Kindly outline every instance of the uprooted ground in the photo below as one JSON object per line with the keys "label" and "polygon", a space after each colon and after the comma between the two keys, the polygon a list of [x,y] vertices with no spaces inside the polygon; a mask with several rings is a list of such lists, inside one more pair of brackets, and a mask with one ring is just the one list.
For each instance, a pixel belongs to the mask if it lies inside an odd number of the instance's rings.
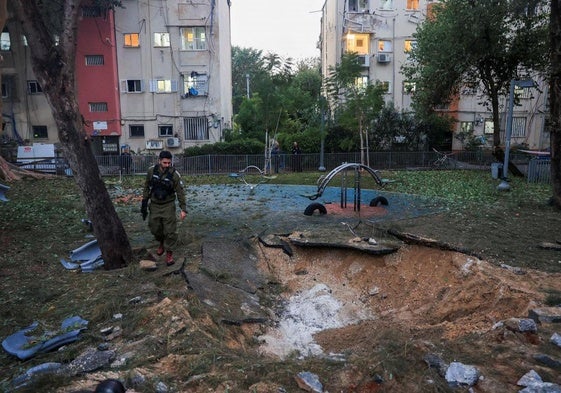
{"label": "uprooted ground", "polygon": [[[436,392],[451,391],[441,377],[421,360],[428,353],[438,353],[446,362],[457,361],[478,366],[485,378],[475,387],[480,392],[517,392],[516,380],[533,368],[547,381],[561,383],[558,372],[535,362],[531,355],[546,352],[559,359],[561,351],[548,342],[552,332],[561,330],[555,326],[542,325],[537,335],[526,335],[495,327],[499,321],[513,317],[527,317],[529,309],[540,305],[561,303],[561,252],[541,247],[542,242],[554,243],[560,240],[561,215],[546,204],[525,203],[487,208],[483,202],[479,210],[439,209],[409,219],[367,222],[370,207],[340,217],[334,210],[326,216],[277,215],[265,210],[266,200],[257,187],[252,194],[242,185],[221,196],[220,206],[206,212],[198,206],[209,202],[207,191],[191,193],[196,206],[179,228],[182,240],[178,266],[167,269],[154,253],[154,244],[138,212],[138,195],[130,188],[117,185],[122,192],[114,200],[139,258],[153,258],[159,266],[155,272],[141,271],[136,263],[121,271],[86,273],[66,272],[58,261],[87,240],[88,231],[79,220],[84,210],[70,180],[23,181],[10,184],[10,216],[5,205],[1,205],[0,243],[2,248],[1,337],[6,336],[36,320],[48,329],[69,315],[79,315],[91,321],[81,340],[59,351],[22,362],[4,353],[0,357],[2,387],[31,366],[50,361],[67,362],[87,347],[105,341],[99,330],[119,324],[123,333],[109,343],[125,361],[123,365],[85,376],[49,381],[54,392],[93,387],[97,380],[114,376],[130,382],[137,373],[147,376],[149,383],[131,388],[138,392],[153,391],[156,381],[163,381],[175,391],[196,392],[278,392],[281,386],[288,392],[299,391],[293,377],[302,370],[316,373],[329,392]],[[223,324],[223,315],[194,293],[178,270],[181,266],[186,273],[197,274],[201,269],[203,243],[216,238],[224,243],[247,242],[255,252],[256,265],[267,280],[256,292],[263,306],[271,310],[269,320],[235,324]],[[322,355],[308,357],[297,351],[281,351],[289,347],[278,328],[283,318],[283,305],[315,288],[341,306],[330,318],[351,321],[336,327],[318,320],[328,328],[313,330],[314,345],[320,346]],[[384,255],[373,255],[350,249],[300,247],[290,243],[290,237],[327,228],[332,236],[352,243],[372,239],[400,244],[398,252]],[[389,229],[437,240],[438,244],[468,251],[464,253],[403,243],[388,235]],[[291,257],[282,248],[266,247],[258,239],[270,233],[290,244]],[[228,197],[240,203],[234,208],[227,204]],[[113,319],[116,313],[123,313],[122,323]],[[129,302],[140,295],[141,302]]]}

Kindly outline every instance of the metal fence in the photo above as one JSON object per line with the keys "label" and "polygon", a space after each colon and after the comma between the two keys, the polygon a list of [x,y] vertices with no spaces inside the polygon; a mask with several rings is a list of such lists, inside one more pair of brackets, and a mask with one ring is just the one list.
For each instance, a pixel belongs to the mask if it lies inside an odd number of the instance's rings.
{"label": "metal fence", "polygon": [[[189,175],[218,174],[236,173],[242,171],[249,166],[255,166],[268,173],[276,173],[302,171],[306,172],[319,170],[321,163],[320,153],[295,155],[281,154],[272,157],[266,168],[264,155],[209,155],[190,157],[179,155],[174,156],[174,165],[182,174]],[[430,168],[430,163],[438,157],[438,153],[425,151],[418,152],[371,152],[365,159],[367,165],[376,170],[403,169],[417,169]],[[125,165],[121,156],[96,156],[102,175],[135,174],[145,173],[148,167],[157,163],[157,155],[133,155],[129,165]],[[464,151],[455,153],[453,159],[466,165],[457,168],[476,168],[489,167],[494,160],[490,152],[478,151]],[[352,152],[350,153],[326,153],[323,157],[323,167],[328,171],[344,163],[356,163],[361,162],[361,152]]]}
{"label": "metal fence", "polygon": [[551,183],[551,160],[549,159],[538,158],[534,158],[529,161],[528,166],[527,180],[531,183]]}

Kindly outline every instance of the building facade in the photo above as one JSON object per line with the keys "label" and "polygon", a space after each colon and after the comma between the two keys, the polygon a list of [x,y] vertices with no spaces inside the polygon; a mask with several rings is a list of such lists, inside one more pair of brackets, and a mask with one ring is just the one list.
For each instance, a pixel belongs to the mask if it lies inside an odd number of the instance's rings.
{"label": "building facade", "polygon": [[[126,148],[138,153],[156,153],[164,148],[178,154],[186,147],[215,142],[222,140],[224,129],[231,128],[232,116],[230,19],[230,0],[202,0],[196,3],[177,0],[122,0],[123,7],[110,12],[88,5],[82,6],[78,29],[76,61],[76,80],[77,98],[95,154],[117,154]],[[3,76],[2,87],[4,110],[4,135],[14,136],[21,143],[56,143],[58,139],[56,127],[47,101],[34,77],[24,36],[15,22],[10,21],[2,34],[1,51],[4,61],[1,66]]]}
{"label": "building facade", "polygon": [[[422,0],[326,0],[322,10],[322,22],[320,39],[322,74],[327,77],[331,68],[335,67],[345,52],[356,52],[363,67],[363,72],[357,83],[364,85],[368,83],[382,83],[386,90],[385,101],[394,105],[396,109],[405,112],[410,112],[415,86],[408,82],[400,71],[402,66],[408,62],[408,53],[416,44],[414,34],[419,24],[423,23],[436,1]],[[512,117],[512,135],[511,144],[539,150],[549,147],[549,136],[546,125],[547,85],[542,81],[538,81],[538,88],[524,89],[517,91],[520,105],[514,106]],[[460,136],[463,132],[471,133],[485,146],[492,147],[493,126],[491,110],[481,104],[476,90],[463,89],[458,97],[454,98],[448,107],[439,109],[456,119],[454,134],[450,150],[461,150],[466,147]],[[500,109],[501,128],[503,137],[508,115],[508,95],[501,98]]]}

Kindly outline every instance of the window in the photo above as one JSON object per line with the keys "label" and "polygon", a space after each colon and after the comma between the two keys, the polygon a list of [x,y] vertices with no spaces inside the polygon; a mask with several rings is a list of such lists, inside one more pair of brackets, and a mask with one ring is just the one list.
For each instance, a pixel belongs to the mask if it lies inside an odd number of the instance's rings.
{"label": "window", "polygon": [[378,83],[381,87],[383,92],[386,94],[392,93],[391,92],[391,83],[388,81],[379,81]]}
{"label": "window", "polygon": [[419,0],[407,0],[406,9],[409,10],[418,10],[419,8]]}
{"label": "window", "polygon": [[473,133],[474,129],[474,122],[470,121],[464,121],[460,122],[460,131],[464,133]]}
{"label": "window", "polygon": [[87,18],[93,18],[105,16],[102,8],[98,6],[83,6],[81,9],[82,17]]}
{"label": "window", "polygon": [[177,92],[177,81],[173,80],[161,79],[150,80],[150,92],[161,93],[166,93]]}
{"label": "window", "polygon": [[190,118],[184,118],[185,140],[209,140],[209,130],[208,121],[206,117],[194,117]]}
{"label": "window", "polygon": [[526,122],[526,118],[524,117],[513,117],[512,122],[512,131],[511,136],[514,137],[524,137],[526,134],[525,130]]}
{"label": "window", "polygon": [[11,40],[9,32],[6,27],[4,29],[0,35],[0,50],[5,51],[9,51],[11,48]]}
{"label": "window", "polygon": [[355,52],[361,55],[367,55],[370,53],[369,46],[370,38],[369,34],[358,34],[350,33],[346,35],[346,52]]}
{"label": "window", "polygon": [[28,80],[27,82],[27,86],[28,94],[37,94],[42,93],[42,89],[38,82],[35,80]]}
{"label": "window", "polygon": [[206,42],[206,38],[205,27],[190,27],[186,28],[181,28],[181,45],[182,50],[207,50]]}
{"label": "window", "polygon": [[403,83],[403,94],[411,94],[415,92],[416,88],[416,84],[415,82],[405,81]]}
{"label": "window", "polygon": [[144,125],[130,125],[129,128],[129,133],[130,137],[144,137]]}
{"label": "window", "polygon": [[366,89],[369,83],[369,77],[367,76],[360,76],[355,79],[355,86],[359,89]]}
{"label": "window", "polygon": [[34,140],[35,139],[48,139],[48,135],[47,126],[42,125],[40,126],[32,126],[32,131]]}
{"label": "window", "polygon": [[142,80],[121,80],[121,92],[128,93],[139,93],[144,91],[144,81]]}
{"label": "window", "polygon": [[104,65],[104,56],[102,55],[86,55],[85,58],[85,62],[86,66],[97,66]]}
{"label": "window", "polygon": [[208,96],[208,76],[205,74],[200,74],[196,72],[192,72],[189,77],[184,77],[184,93],[186,97],[191,96]]}
{"label": "window", "polygon": [[158,133],[159,137],[173,137],[173,126],[171,125],[159,125],[158,128]]}
{"label": "window", "polygon": [[139,41],[139,33],[125,33],[124,36],[124,46],[127,47],[138,47],[140,46]]}
{"label": "window", "polygon": [[392,52],[392,42],[388,40],[379,40],[378,43],[378,51],[381,52]]}
{"label": "window", "polygon": [[369,0],[349,0],[348,10],[351,12],[369,12]]}
{"label": "window", "polygon": [[154,46],[157,47],[169,47],[170,45],[170,37],[169,33],[154,33]]}
{"label": "window", "polygon": [[107,112],[108,110],[108,106],[106,102],[93,102],[88,104],[89,106],[89,111],[92,112]]}
{"label": "window", "polygon": [[1,91],[2,89],[2,98],[15,98],[15,92],[16,94],[15,85],[15,76],[13,75],[3,75],[2,78]]}
{"label": "window", "polygon": [[412,40],[406,39],[404,42],[404,52],[406,52],[407,53],[416,48],[417,44],[416,40]]}
{"label": "window", "polygon": [[493,134],[494,132],[494,124],[492,119],[485,119],[484,126],[484,133],[487,134]]}

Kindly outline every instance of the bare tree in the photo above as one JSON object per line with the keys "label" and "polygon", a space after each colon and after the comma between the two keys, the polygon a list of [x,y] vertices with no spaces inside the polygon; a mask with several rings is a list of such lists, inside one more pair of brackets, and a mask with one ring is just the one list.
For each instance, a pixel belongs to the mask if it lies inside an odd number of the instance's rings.
{"label": "bare tree", "polygon": [[[106,269],[114,269],[126,266],[132,259],[131,247],[124,228],[115,210],[102,178],[92,150],[90,137],[86,134],[76,98],[75,81],[75,58],[78,20],[81,0],[63,0],[51,3],[39,0],[14,0],[9,2],[22,26],[30,52],[33,70],[51,106],[63,152],[73,172],[74,178],[82,194],[87,214],[92,221],[94,232],[99,244]],[[50,12],[45,7],[55,5],[59,7],[56,13]],[[112,2],[106,1],[107,7]]]}
{"label": "bare tree", "polygon": [[561,0],[552,0],[550,14],[550,34],[551,56],[550,96],[550,111],[551,123],[550,132],[551,154],[551,170],[553,194],[552,201],[556,207],[561,208]]}

